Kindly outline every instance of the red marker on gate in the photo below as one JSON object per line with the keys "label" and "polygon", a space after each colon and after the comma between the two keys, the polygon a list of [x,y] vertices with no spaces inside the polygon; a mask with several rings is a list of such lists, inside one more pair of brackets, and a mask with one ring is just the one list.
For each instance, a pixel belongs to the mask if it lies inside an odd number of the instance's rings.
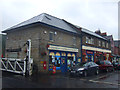
{"label": "red marker on gate", "polygon": [[3,54],[2,53],[1,58],[3,58]]}
{"label": "red marker on gate", "polygon": [[53,74],[57,73],[56,72],[56,66],[53,66]]}
{"label": "red marker on gate", "polygon": [[44,61],[43,65],[43,69],[46,70],[46,61]]}

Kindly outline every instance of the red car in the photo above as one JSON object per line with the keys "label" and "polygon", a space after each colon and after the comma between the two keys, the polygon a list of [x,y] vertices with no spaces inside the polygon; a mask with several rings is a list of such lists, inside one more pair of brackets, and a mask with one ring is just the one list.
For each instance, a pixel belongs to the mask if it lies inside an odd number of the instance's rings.
{"label": "red car", "polygon": [[105,60],[96,62],[99,66],[99,69],[102,71],[107,71],[105,72],[114,71],[114,67],[111,62],[107,60]]}

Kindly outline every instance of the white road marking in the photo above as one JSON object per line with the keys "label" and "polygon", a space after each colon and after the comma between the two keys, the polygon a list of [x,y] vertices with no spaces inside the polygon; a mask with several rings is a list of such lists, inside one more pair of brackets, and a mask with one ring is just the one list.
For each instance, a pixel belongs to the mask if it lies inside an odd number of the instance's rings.
{"label": "white road marking", "polygon": [[105,75],[98,77],[92,80],[96,80],[106,77],[106,75]]}
{"label": "white road marking", "polygon": [[106,82],[99,81],[89,80],[90,82],[101,83],[113,85],[120,85],[120,84],[116,83]]}
{"label": "white road marking", "polygon": [[88,79],[83,79],[81,78],[80,80],[86,81]]}

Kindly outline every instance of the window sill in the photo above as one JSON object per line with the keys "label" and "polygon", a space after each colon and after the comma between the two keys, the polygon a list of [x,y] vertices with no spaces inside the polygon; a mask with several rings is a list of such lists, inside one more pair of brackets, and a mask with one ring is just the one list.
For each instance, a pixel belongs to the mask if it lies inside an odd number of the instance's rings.
{"label": "window sill", "polygon": [[50,42],[54,42],[54,40],[49,40]]}

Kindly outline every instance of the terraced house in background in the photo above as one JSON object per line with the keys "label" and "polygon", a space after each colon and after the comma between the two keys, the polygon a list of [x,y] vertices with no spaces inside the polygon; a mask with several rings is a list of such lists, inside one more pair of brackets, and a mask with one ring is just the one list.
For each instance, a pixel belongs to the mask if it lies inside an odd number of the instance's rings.
{"label": "terraced house in background", "polygon": [[[101,36],[98,34],[87,29],[83,28],[81,29],[82,35],[82,61],[93,61],[95,62],[99,60],[99,61],[102,60],[110,60],[111,62],[111,56],[112,58],[111,53],[111,47],[110,40]],[[79,28],[81,27],[76,26]]]}
{"label": "terraced house in background", "polygon": [[114,48],[114,60],[116,60],[120,62],[120,40],[114,40],[114,45],[115,43]]}
{"label": "terraced house in background", "polygon": [[119,61],[120,63],[120,52],[119,54],[120,49],[120,45],[118,44],[120,44],[120,40],[114,40],[112,35],[107,35],[107,32],[101,33],[101,31],[99,30],[97,31],[96,32],[96,33],[105,38],[109,40],[111,45],[110,44],[111,50],[111,58],[109,58],[113,61]]}
{"label": "terraced house in background", "polygon": [[[43,13],[30,19],[12,27],[2,32],[7,34],[6,47],[6,49],[12,49],[21,48],[25,42],[29,39],[31,39],[32,45],[31,52],[31,56],[33,59],[33,72],[50,72],[53,70],[53,66],[57,66],[56,67],[57,72],[67,72],[68,69],[73,65],[79,62],[86,61],[106,60],[111,60],[110,57],[111,57],[110,42],[105,38],[93,32],[83,28],[74,25],[70,23],[65,20],[61,19],[58,18],[45,13]],[[22,52],[6,52],[6,57],[11,57],[24,59],[26,54],[26,52],[25,54],[26,48],[24,48],[20,51]],[[46,64],[46,68],[45,69],[44,64]]]}

